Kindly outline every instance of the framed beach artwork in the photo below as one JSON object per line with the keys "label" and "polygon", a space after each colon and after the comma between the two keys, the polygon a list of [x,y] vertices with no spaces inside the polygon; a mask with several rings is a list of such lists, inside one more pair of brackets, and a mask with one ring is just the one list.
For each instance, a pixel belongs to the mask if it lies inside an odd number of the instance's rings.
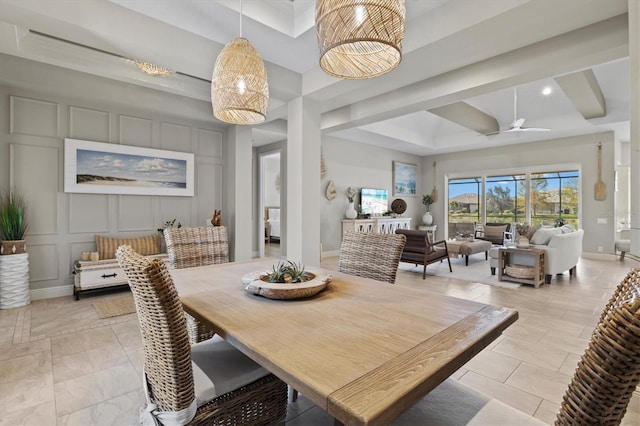
{"label": "framed beach artwork", "polygon": [[64,174],[64,191],[71,193],[91,193],[145,195],[194,196],[194,154],[163,150],[96,142],[66,138],[64,148],[65,153]]}
{"label": "framed beach artwork", "polygon": [[416,197],[416,165],[397,161],[393,161],[393,190],[394,196],[412,197]]}

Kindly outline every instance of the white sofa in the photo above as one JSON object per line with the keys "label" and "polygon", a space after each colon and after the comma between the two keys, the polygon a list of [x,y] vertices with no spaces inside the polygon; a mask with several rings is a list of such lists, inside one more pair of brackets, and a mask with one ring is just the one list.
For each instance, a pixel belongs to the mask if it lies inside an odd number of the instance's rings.
{"label": "white sofa", "polygon": [[[581,256],[584,231],[580,229],[575,231],[561,234],[553,235],[547,244],[532,244],[532,247],[546,250],[545,263],[545,283],[549,284],[553,275],[562,273],[568,270],[570,275],[574,275],[576,271],[576,266]],[[534,242],[535,233],[531,241]]]}
{"label": "white sofa", "polygon": [[[563,233],[561,228],[543,228],[535,232],[537,233],[532,236],[530,247],[546,250],[545,261],[545,283],[549,284],[553,275],[560,274],[568,270],[571,276],[575,274],[577,264],[582,252],[582,243],[584,232],[582,229],[575,231]],[[498,258],[497,247],[489,251],[491,272],[495,276],[495,269],[498,265]],[[511,259],[515,264],[528,264],[530,257],[513,255]]]}

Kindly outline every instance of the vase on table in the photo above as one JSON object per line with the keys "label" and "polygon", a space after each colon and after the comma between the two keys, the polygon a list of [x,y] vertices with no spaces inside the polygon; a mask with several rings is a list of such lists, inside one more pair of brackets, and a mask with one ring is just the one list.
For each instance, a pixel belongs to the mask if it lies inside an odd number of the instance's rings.
{"label": "vase on table", "polygon": [[354,202],[350,202],[345,214],[346,218],[349,219],[355,219],[357,216],[357,212],[354,207]]}
{"label": "vase on table", "polygon": [[432,225],[433,221],[433,218],[430,212],[427,211],[423,216],[422,220],[423,220],[424,225],[428,226]]}

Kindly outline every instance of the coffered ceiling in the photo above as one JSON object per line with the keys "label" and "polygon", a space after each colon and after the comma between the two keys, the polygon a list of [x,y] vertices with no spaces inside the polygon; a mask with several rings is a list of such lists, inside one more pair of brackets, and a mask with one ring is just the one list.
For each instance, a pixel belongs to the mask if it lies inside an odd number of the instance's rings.
{"label": "coffered ceiling", "polygon": [[[314,0],[243,0],[241,21],[238,0],[0,0],[0,53],[180,95],[210,108],[210,80],[215,59],[224,45],[242,31],[266,61],[271,97],[266,123],[253,128],[254,143],[258,145],[283,139],[286,135],[287,102],[303,95],[321,105],[323,133],[420,155],[427,155],[613,130],[620,140],[629,140],[629,88],[627,0],[406,0],[407,19],[402,62],[398,68],[378,78],[358,81],[339,80],[323,73],[318,66],[318,52],[314,26]],[[176,70],[172,76],[164,78],[145,75],[135,67],[136,58]],[[488,136],[484,134],[508,129],[516,118],[526,118],[524,126],[551,129],[544,132],[508,132]],[[0,84],[17,85],[18,80],[2,70],[0,62]],[[514,91],[517,95],[517,117],[514,117]],[[552,89],[548,95],[541,94],[544,87]]]}

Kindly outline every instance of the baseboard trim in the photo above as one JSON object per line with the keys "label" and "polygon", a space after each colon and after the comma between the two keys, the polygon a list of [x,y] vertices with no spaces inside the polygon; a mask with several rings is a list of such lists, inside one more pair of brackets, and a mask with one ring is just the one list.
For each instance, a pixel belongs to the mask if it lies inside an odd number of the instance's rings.
{"label": "baseboard trim", "polygon": [[583,252],[580,256],[586,259],[596,260],[611,261],[615,261],[619,260],[619,255],[617,255],[609,253],[601,253]]}
{"label": "baseboard trim", "polygon": [[340,250],[334,250],[330,251],[325,251],[321,253],[321,258],[336,257],[338,257],[340,253]]}
{"label": "baseboard trim", "polygon": [[38,300],[54,298],[59,297],[69,296],[73,295],[73,285],[62,286],[52,287],[40,289],[30,290],[30,296],[31,300]]}

